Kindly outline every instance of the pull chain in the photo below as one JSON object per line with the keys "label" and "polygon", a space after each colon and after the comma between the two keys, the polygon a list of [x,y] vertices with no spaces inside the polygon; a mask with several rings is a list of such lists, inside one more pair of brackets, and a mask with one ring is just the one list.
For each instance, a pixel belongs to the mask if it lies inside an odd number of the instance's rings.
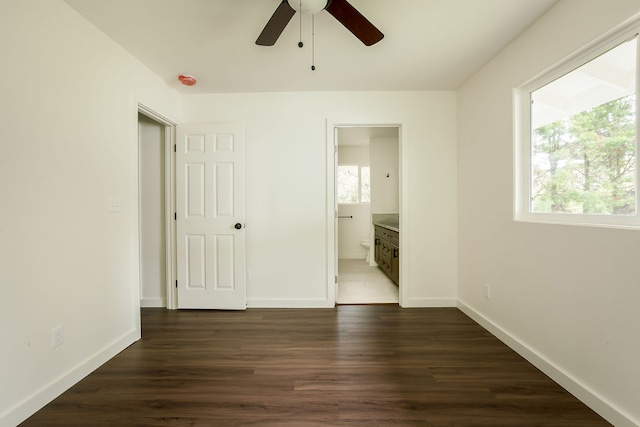
{"label": "pull chain", "polygon": [[300,0],[299,25],[299,40],[298,47],[301,48],[303,47],[302,36],[302,0]]}
{"label": "pull chain", "polygon": [[315,66],[315,15],[312,15],[312,63],[311,70],[315,72],[316,67]]}

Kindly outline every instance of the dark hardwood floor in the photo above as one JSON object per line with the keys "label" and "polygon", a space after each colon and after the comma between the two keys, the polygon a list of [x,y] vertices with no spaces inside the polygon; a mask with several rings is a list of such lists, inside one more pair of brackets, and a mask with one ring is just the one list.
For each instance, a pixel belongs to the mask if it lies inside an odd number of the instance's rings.
{"label": "dark hardwood floor", "polygon": [[243,312],[207,311],[170,311],[162,309],[142,309],[143,337],[23,423],[24,427],[41,426],[342,426],[604,426],[608,423],[457,309],[402,309],[394,305],[340,306],[334,309],[249,309]]}

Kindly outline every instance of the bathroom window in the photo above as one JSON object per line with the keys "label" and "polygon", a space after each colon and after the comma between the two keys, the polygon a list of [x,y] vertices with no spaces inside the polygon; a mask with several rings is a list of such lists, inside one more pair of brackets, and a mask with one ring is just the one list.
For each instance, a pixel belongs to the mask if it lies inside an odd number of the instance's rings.
{"label": "bathroom window", "polygon": [[370,203],[370,167],[360,167],[360,201],[363,203]]}
{"label": "bathroom window", "polygon": [[345,204],[370,203],[370,169],[368,166],[348,165],[339,165],[337,173],[337,198],[339,204]]}

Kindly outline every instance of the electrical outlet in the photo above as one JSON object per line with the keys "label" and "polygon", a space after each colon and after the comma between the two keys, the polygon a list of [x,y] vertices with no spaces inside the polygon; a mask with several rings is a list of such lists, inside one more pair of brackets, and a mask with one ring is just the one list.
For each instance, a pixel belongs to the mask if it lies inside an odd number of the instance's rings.
{"label": "electrical outlet", "polygon": [[491,291],[490,286],[489,284],[485,284],[484,287],[484,295],[486,299],[489,299],[491,295]]}
{"label": "electrical outlet", "polygon": [[55,348],[63,344],[64,341],[63,336],[63,327],[64,326],[60,325],[58,326],[53,328],[52,331],[52,347]]}
{"label": "electrical outlet", "polygon": [[109,212],[119,212],[121,211],[121,207],[119,198],[110,195],[109,200]]}
{"label": "electrical outlet", "polygon": [[252,275],[251,271],[247,270],[246,273],[246,282],[251,282],[252,280]]}

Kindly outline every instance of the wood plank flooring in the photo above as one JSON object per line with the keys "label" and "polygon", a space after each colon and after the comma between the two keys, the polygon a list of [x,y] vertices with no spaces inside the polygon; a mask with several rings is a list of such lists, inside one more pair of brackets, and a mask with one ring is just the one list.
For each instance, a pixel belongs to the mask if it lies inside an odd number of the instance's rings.
{"label": "wood plank flooring", "polygon": [[395,305],[339,306],[333,309],[249,309],[243,312],[207,311],[171,311],[160,309],[142,309],[143,338],[118,355],[23,423],[24,427],[43,426],[193,426],[588,426],[605,426],[609,424],[457,309],[402,309]]}

